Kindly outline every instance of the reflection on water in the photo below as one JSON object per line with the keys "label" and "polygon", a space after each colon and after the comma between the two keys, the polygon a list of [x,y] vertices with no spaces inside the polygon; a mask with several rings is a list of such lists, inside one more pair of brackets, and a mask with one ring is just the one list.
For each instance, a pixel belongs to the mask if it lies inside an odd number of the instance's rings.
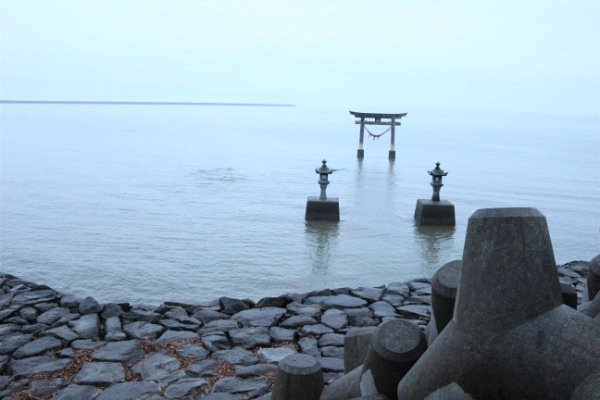
{"label": "reflection on water", "polygon": [[339,222],[323,221],[305,221],[306,244],[309,249],[308,252],[311,264],[313,274],[320,274],[324,273],[328,270],[332,245],[334,244],[339,232]]}
{"label": "reflection on water", "polygon": [[[415,224],[414,229],[414,236],[420,247],[422,257],[426,260],[429,265],[435,266],[436,270],[450,260],[440,260],[440,254],[445,257],[447,255],[446,248],[451,247],[454,239],[455,227],[453,226],[424,226]],[[436,271],[430,271],[430,277],[432,274]]]}

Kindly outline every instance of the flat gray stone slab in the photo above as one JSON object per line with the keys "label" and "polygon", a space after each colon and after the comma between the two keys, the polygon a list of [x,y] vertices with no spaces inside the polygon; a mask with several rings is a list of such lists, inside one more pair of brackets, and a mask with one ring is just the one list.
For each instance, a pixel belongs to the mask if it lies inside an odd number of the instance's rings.
{"label": "flat gray stone slab", "polygon": [[18,348],[33,340],[33,335],[30,334],[12,333],[3,337],[0,341],[0,354],[10,354],[14,352]]}
{"label": "flat gray stone slab", "polygon": [[18,359],[40,355],[52,350],[58,349],[62,347],[62,342],[54,337],[43,337],[27,343],[20,347],[13,353],[13,357]]}
{"label": "flat gray stone slab", "polygon": [[274,342],[279,342],[294,341],[296,336],[296,330],[277,327],[278,326],[270,327],[269,333]]}
{"label": "flat gray stone slab", "polygon": [[179,380],[173,384],[168,386],[164,393],[167,398],[180,398],[188,395],[194,391],[201,388],[209,386],[209,382],[201,378],[185,378]]}
{"label": "flat gray stone slab", "polygon": [[308,315],[294,315],[280,323],[279,326],[285,328],[297,328],[302,326],[307,325],[317,324],[318,322],[315,318]]}
{"label": "flat gray stone slab", "polygon": [[123,383],[119,383],[111,386],[102,392],[95,400],[135,400],[144,399],[154,394],[158,394],[161,390],[160,386],[156,383],[152,382],[127,382]]}
{"label": "flat gray stone slab", "polygon": [[52,290],[42,290],[38,291],[31,291],[15,295],[12,299],[11,305],[19,305],[23,306],[26,305],[30,305],[45,302],[49,302],[55,300],[57,293]]}
{"label": "flat gray stone slab", "polygon": [[277,364],[271,363],[262,363],[248,366],[235,366],[235,375],[240,378],[248,378],[262,376],[268,373],[275,372],[278,370]]}
{"label": "flat gray stone slab", "polygon": [[370,302],[375,302],[381,300],[385,290],[384,288],[375,288],[361,287],[356,289],[351,290],[352,295],[359,297],[366,300]]}
{"label": "flat gray stone slab", "polygon": [[119,383],[125,380],[123,364],[112,362],[90,362],[85,364],[76,376],[74,380],[76,384],[86,385],[111,384]]}
{"label": "flat gray stone slab", "polygon": [[342,295],[326,296],[316,296],[307,298],[305,301],[306,304],[313,304],[318,305],[325,309],[335,308],[339,309],[356,308],[367,306],[368,302],[361,298],[349,295],[341,294]]}
{"label": "flat gray stone slab", "polygon": [[58,359],[48,356],[38,356],[34,357],[26,358],[9,362],[9,367],[13,372],[13,377],[17,378],[20,377],[30,376],[42,373],[52,374],[61,372],[71,363],[71,359]]}
{"label": "flat gray stone slab", "polygon": [[45,331],[40,334],[41,337],[47,336],[51,336],[56,338],[68,344],[75,340],[79,339],[79,335],[69,328],[64,325],[55,328],[49,329]]}
{"label": "flat gray stone slab", "polygon": [[254,379],[250,380],[250,379],[245,380],[234,377],[227,377],[221,379],[216,382],[213,388],[213,392],[224,392],[234,394],[246,394],[249,396],[258,396],[266,393],[270,385],[270,384],[266,379],[262,378]]}
{"label": "flat gray stone slab", "polygon": [[177,370],[180,368],[180,361],[163,352],[156,352],[150,354],[144,359],[133,366],[132,371],[139,375],[145,381],[152,380],[156,381]]}
{"label": "flat gray stone slab", "polygon": [[154,323],[158,321],[162,316],[161,314],[153,311],[142,310],[136,309],[137,310],[132,310],[121,315],[122,321],[125,323],[129,323],[135,321],[142,321],[150,323]]}
{"label": "flat gray stone slab", "polygon": [[318,336],[329,333],[333,333],[335,331],[329,327],[323,324],[318,324],[314,325],[307,325],[301,328],[301,334],[304,336],[312,336],[310,335]]}
{"label": "flat gray stone slab", "polygon": [[84,315],[80,318],[69,323],[70,327],[83,339],[99,339],[99,320],[97,314],[87,314],[89,315]]}
{"label": "flat gray stone slab", "polygon": [[286,309],[277,307],[265,307],[263,308],[254,308],[238,312],[230,318],[239,322],[244,326],[259,327],[270,327],[276,324],[286,312]]}
{"label": "flat gray stone slab", "polygon": [[343,328],[348,325],[348,319],[346,314],[344,311],[337,309],[327,309],[321,317],[321,322],[326,325],[334,329],[338,330]]}
{"label": "flat gray stone slab", "polygon": [[174,342],[176,341],[194,339],[200,339],[199,335],[196,333],[187,331],[183,331],[167,330],[154,342],[158,345],[161,345]]}
{"label": "flat gray stone slab", "polygon": [[225,361],[235,365],[250,365],[255,364],[259,362],[258,358],[251,352],[240,347],[236,347],[230,350],[224,350],[213,353],[212,359],[220,361]]}
{"label": "flat gray stone slab", "polygon": [[211,359],[205,359],[207,360],[202,360],[191,365],[186,371],[186,373],[192,376],[203,377],[210,377],[216,375],[216,369],[219,365],[219,361]]}
{"label": "flat gray stone slab", "polygon": [[232,329],[236,329],[240,327],[239,323],[237,321],[229,319],[224,319],[220,320],[214,320],[206,324],[199,332],[203,335],[208,333],[221,332],[226,332]]}
{"label": "flat gray stone slab", "polygon": [[70,385],[62,390],[55,396],[51,400],[81,400],[86,399],[92,400],[97,398],[102,392],[102,390],[93,386],[83,385]]}
{"label": "flat gray stone slab", "polygon": [[344,360],[340,358],[334,357],[318,357],[317,359],[322,367],[323,371],[330,372],[344,372]]}
{"label": "flat gray stone slab", "polygon": [[431,307],[424,305],[406,305],[398,308],[397,311],[401,316],[416,317],[430,318]]}
{"label": "flat gray stone slab", "polygon": [[160,325],[147,322],[143,321],[135,321],[130,323],[123,326],[123,330],[129,337],[137,339],[155,339],[160,334],[164,331],[164,327]]}
{"label": "flat gray stone slab", "polygon": [[286,308],[292,314],[309,316],[315,318],[321,315],[321,307],[317,305],[313,304],[306,304],[297,302],[293,302],[288,304]]}
{"label": "flat gray stone slab", "polygon": [[37,317],[37,322],[46,324],[51,325],[62,317],[70,313],[70,310],[67,308],[59,307],[55,307],[44,312]]}
{"label": "flat gray stone slab", "polygon": [[31,395],[36,398],[44,397],[54,393],[62,389],[68,385],[67,381],[61,378],[50,379],[36,380],[32,381],[29,385],[29,391]]}
{"label": "flat gray stone slab", "polygon": [[392,305],[385,301],[379,301],[374,303],[369,306],[373,312],[373,316],[378,318],[395,317],[396,315],[396,310]]}
{"label": "flat gray stone slab", "polygon": [[95,361],[131,362],[129,363],[140,361],[144,356],[144,352],[140,349],[138,340],[128,340],[130,341],[114,342],[108,343],[103,347],[95,351],[92,358]]}
{"label": "flat gray stone slab", "polygon": [[259,346],[267,346],[271,343],[271,338],[269,334],[269,329],[266,327],[250,327],[246,328],[233,329],[229,331],[229,335],[233,345],[236,346],[240,346],[246,348],[251,348]]}
{"label": "flat gray stone slab", "polygon": [[182,357],[187,359],[191,359],[197,361],[203,360],[207,358],[210,353],[206,349],[201,346],[194,344],[187,344],[176,350],[177,354]]}
{"label": "flat gray stone slab", "polygon": [[296,350],[289,347],[276,347],[272,348],[262,348],[256,353],[259,359],[266,363],[271,363],[276,364],[289,355],[296,354],[297,352]]}
{"label": "flat gray stone slab", "polygon": [[318,340],[318,344],[320,347],[329,346],[344,346],[344,341],[345,335],[337,333],[328,333],[330,334],[325,334],[321,336]]}

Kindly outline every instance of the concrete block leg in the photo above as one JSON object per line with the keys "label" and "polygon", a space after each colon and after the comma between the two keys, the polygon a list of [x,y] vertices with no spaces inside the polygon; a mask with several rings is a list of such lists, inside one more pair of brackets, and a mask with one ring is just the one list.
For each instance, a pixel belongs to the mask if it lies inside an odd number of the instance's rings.
{"label": "concrete block leg", "polygon": [[280,362],[271,396],[271,400],[318,400],[323,390],[324,385],[322,368],[317,359],[307,354],[294,354],[286,357]]}
{"label": "concrete block leg", "polygon": [[454,260],[443,265],[432,277],[432,295],[431,302],[437,330],[438,334],[440,333],[453,317],[455,301],[458,288],[462,260]]}
{"label": "concrete block leg", "polygon": [[425,336],[419,328],[408,322],[401,320],[390,320],[379,325],[373,334],[370,347],[363,365],[363,375],[368,372],[372,374],[374,383],[378,392],[388,397],[392,400],[397,399],[396,394],[397,385],[403,377],[425,351],[427,347]]}
{"label": "concrete block leg", "polygon": [[590,263],[587,277],[588,299],[593,299],[600,290],[600,254],[591,260]]}
{"label": "concrete block leg", "polygon": [[376,328],[374,327],[362,327],[360,328],[354,328],[349,330],[344,337],[344,373],[348,373],[362,365],[369,348],[372,336]]}

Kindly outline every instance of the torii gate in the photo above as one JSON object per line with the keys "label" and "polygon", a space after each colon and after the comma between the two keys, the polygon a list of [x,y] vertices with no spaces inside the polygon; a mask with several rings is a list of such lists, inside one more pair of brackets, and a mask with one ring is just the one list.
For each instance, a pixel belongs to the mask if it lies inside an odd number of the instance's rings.
{"label": "torii gate", "polygon": [[[357,118],[354,124],[360,124],[360,132],[359,147],[357,153],[357,157],[361,159],[364,158],[364,152],[363,145],[365,125],[388,125],[391,127],[379,134],[373,134],[367,129],[367,133],[375,139],[377,139],[389,130],[391,130],[391,139],[389,155],[389,160],[395,160],[395,150],[394,146],[395,142],[395,126],[399,126],[402,124],[398,121],[403,117],[407,115],[407,113],[392,114],[374,113],[363,113],[350,111],[348,112]],[[373,120],[364,120],[367,118],[373,118]],[[389,121],[385,121],[385,119],[389,119]]]}

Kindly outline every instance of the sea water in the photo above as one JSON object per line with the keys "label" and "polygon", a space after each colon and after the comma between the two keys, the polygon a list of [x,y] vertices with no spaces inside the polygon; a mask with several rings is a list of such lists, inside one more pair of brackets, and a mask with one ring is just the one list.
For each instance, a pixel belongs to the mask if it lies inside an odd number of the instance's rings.
{"label": "sea water", "polygon": [[[408,113],[396,131],[396,161],[389,162],[390,132],[375,140],[365,134],[365,159],[357,160],[359,129],[347,107],[260,107],[222,106],[2,104],[1,109],[1,208],[0,271],[80,296],[92,296],[101,302],[116,301],[152,304],[168,301],[198,303],[224,296],[253,299],[325,288],[375,286],[431,275],[446,262],[461,258],[468,218],[476,209],[492,207],[536,207],[547,217],[557,263],[590,259],[600,252],[599,130],[597,117],[446,110],[387,110],[355,109],[351,111]],[[418,227],[413,220],[416,199],[432,197],[428,172],[439,161],[447,174],[440,197],[455,204],[456,227]],[[306,197],[320,195],[316,169],[324,158],[333,169],[326,195],[340,198],[340,223],[305,222]],[[368,126],[377,135],[387,127]]]}

